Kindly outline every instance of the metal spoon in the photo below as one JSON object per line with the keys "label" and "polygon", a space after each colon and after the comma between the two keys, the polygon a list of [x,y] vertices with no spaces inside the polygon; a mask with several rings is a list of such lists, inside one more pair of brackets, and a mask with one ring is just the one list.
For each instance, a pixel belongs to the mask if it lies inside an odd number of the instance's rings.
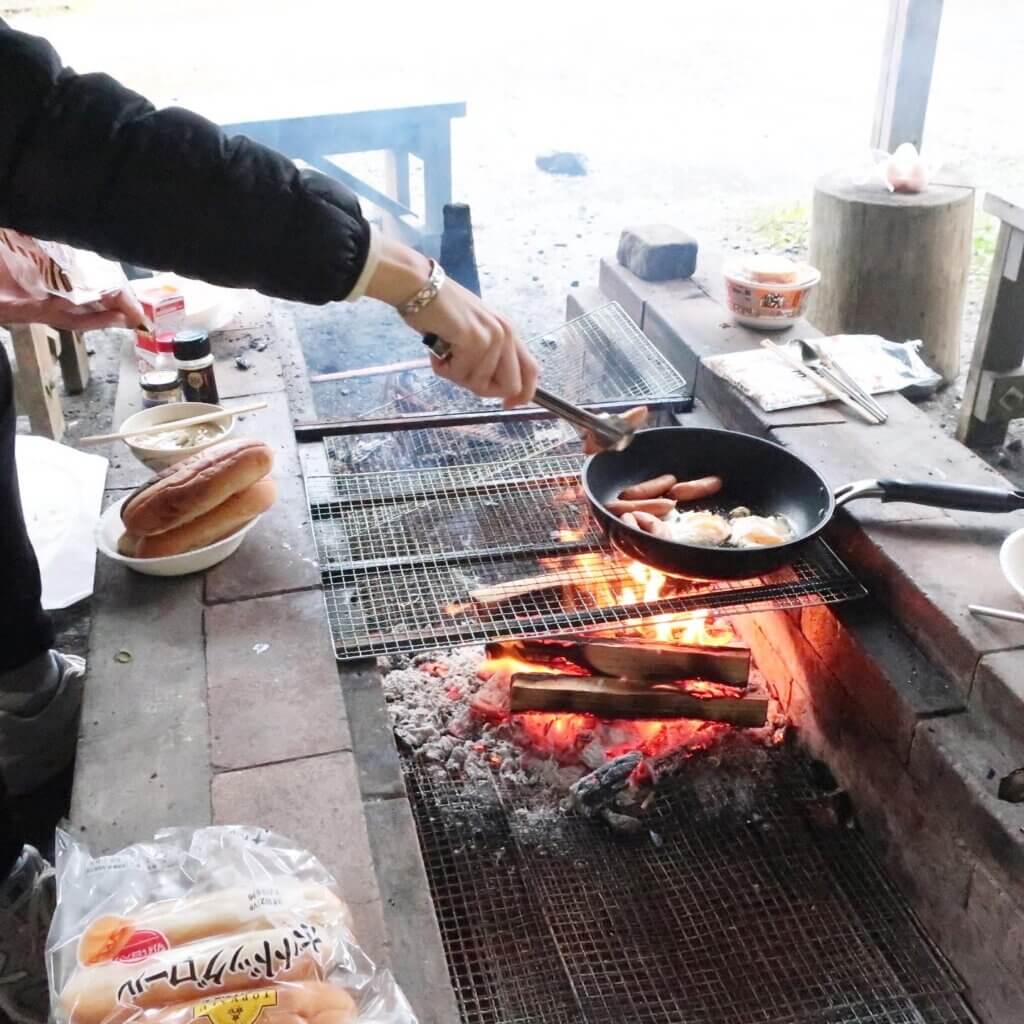
{"label": "metal spoon", "polygon": [[[595,414],[566,400],[538,386],[535,390],[534,402],[558,417],[591,434],[603,448],[620,451],[628,447],[634,436],[634,428],[624,417],[614,414]],[[451,353],[450,346],[436,335],[424,335],[423,341],[439,359],[447,359]]]}
{"label": "metal spoon", "polygon": [[816,342],[800,338],[791,340],[788,344],[797,346],[800,357],[804,364],[815,370],[836,387],[840,389],[881,422],[887,421],[887,414],[884,408],[853,378],[827,355]]}

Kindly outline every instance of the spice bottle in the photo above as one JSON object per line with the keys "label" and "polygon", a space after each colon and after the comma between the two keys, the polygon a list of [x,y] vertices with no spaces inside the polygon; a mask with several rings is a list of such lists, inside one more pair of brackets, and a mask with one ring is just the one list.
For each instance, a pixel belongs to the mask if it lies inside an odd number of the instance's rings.
{"label": "spice bottle", "polygon": [[205,331],[188,329],[177,332],[174,337],[173,350],[184,400],[189,401],[217,404],[219,400],[213,365],[214,361],[208,335]]}
{"label": "spice bottle", "polygon": [[155,356],[148,362],[144,363],[139,380],[142,393],[142,403],[144,409],[179,401],[182,397],[176,364],[169,351],[161,348],[158,343]]}
{"label": "spice bottle", "polygon": [[177,370],[172,366],[167,369],[154,369],[143,376],[140,383],[142,394],[142,405],[144,409],[175,403],[181,400],[181,388]]}

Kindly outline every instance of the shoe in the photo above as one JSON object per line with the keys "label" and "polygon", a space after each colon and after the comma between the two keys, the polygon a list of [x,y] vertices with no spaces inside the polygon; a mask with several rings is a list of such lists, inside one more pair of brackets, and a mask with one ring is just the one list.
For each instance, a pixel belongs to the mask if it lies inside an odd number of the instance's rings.
{"label": "shoe", "polygon": [[77,742],[79,714],[82,700],[82,684],[85,673],[85,661],[79,657],[52,652],[59,669],[59,677],[52,696],[47,703],[30,714],[0,709],[0,775],[4,778],[8,792],[13,796],[20,796],[32,791],[65,768],[73,759]]}
{"label": "shoe", "polygon": [[14,1024],[46,1024],[49,1012],[49,996],[45,960],[45,944],[56,901],[56,887],[53,869],[33,847],[25,846],[22,854],[6,880],[0,880],[0,1021],[6,1016]]}

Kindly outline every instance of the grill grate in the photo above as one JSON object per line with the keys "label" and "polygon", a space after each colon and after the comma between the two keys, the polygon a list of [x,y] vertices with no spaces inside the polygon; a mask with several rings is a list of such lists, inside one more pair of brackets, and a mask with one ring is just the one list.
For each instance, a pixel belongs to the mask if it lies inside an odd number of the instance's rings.
{"label": "grill grate", "polygon": [[[610,302],[530,341],[528,346],[540,365],[540,376],[546,387],[578,404],[664,399],[684,395],[686,382],[615,301]],[[499,411],[502,407],[498,401],[478,398],[440,378],[432,377],[417,382],[407,393],[367,413],[361,421],[387,420],[412,414],[444,415],[476,411]]]}
{"label": "grill grate", "polygon": [[[643,600],[644,587],[632,578],[629,561],[608,549],[591,517],[577,477],[578,458],[552,455],[513,467],[491,467],[491,477],[505,473],[506,479],[479,480],[479,467],[308,478],[307,491],[337,656],[343,660],[461,645],[501,637],[632,624],[662,616],[683,617],[709,610],[731,614],[843,601],[862,596],[864,590],[826,545],[817,542],[799,562],[764,579],[705,582],[669,580],[657,600]],[[472,600],[475,588],[526,577],[557,574],[558,584],[487,605]]]}
{"label": "grill grate", "polygon": [[856,831],[815,826],[806,804],[816,796],[806,765],[788,750],[738,750],[739,742],[704,762],[698,755],[659,787],[659,799],[648,825],[659,837],[616,837],[584,819],[548,815],[544,829],[498,776],[487,792],[465,786],[422,762],[404,759],[404,772],[463,1024],[679,1024],[747,1024],[971,1024],[974,1020],[960,995],[960,986],[920,931]]}

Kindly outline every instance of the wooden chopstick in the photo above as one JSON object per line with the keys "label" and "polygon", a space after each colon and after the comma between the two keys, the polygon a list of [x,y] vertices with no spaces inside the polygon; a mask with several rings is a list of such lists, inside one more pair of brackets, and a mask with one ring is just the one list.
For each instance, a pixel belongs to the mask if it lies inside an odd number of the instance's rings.
{"label": "wooden chopstick", "polygon": [[773,352],[793,369],[811,381],[824,392],[853,410],[869,423],[876,425],[883,421],[860,405],[849,395],[820,374],[804,364],[802,360],[769,339],[765,337],[761,343],[763,347]]}
{"label": "wooden chopstick", "polygon": [[78,445],[95,445],[128,438],[196,425],[263,409],[269,404],[265,401],[247,405],[224,409],[218,412],[204,414],[147,426],[136,430],[89,436],[79,439]]}
{"label": "wooden chopstick", "polygon": [[970,604],[968,608],[971,613],[977,616],[991,617],[1004,620],[1024,623],[1024,613],[1008,610]]}

